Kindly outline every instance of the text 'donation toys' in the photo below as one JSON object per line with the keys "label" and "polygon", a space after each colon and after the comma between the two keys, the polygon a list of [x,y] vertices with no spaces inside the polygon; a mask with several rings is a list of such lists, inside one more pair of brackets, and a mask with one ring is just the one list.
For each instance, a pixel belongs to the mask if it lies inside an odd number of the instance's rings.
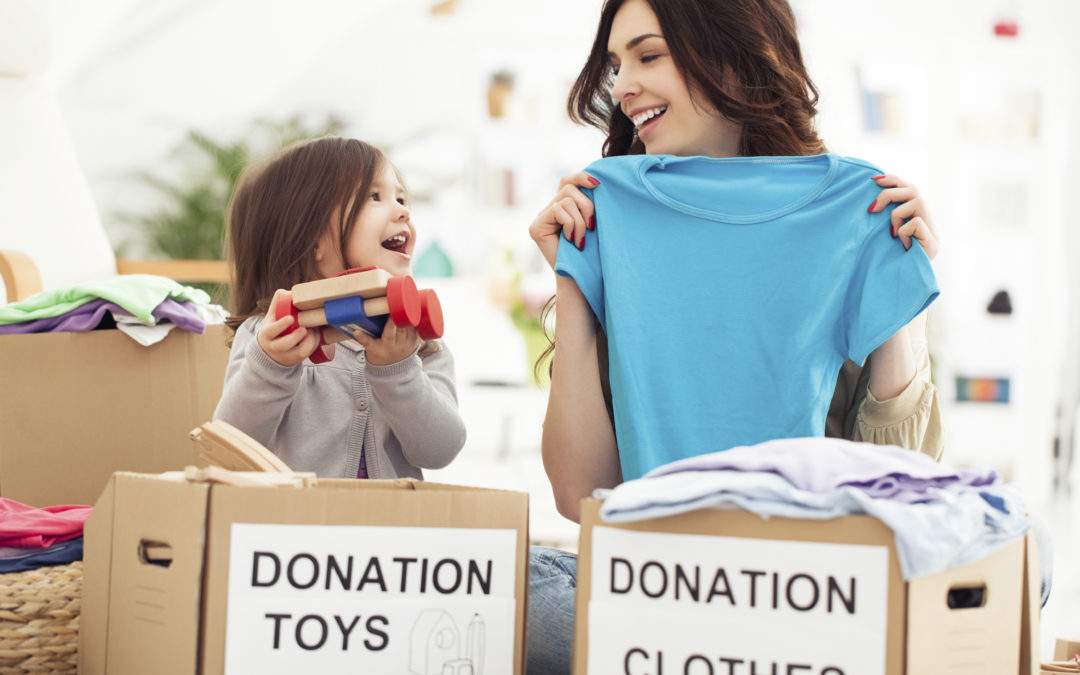
{"label": "text 'donation toys'", "polygon": [[439,339],[443,333],[443,318],[438,297],[432,289],[418,290],[411,276],[394,277],[384,270],[373,267],[348,269],[335,277],[298,284],[291,289],[292,298],[280,300],[275,307],[275,318],[292,315],[295,321],[285,333],[292,332],[298,326],[313,328],[332,326],[338,331],[321,331],[321,342],[310,358],[317,363],[329,360],[323,349],[326,345],[351,338],[358,329],[379,338],[388,318],[399,326],[414,326],[423,340]]}

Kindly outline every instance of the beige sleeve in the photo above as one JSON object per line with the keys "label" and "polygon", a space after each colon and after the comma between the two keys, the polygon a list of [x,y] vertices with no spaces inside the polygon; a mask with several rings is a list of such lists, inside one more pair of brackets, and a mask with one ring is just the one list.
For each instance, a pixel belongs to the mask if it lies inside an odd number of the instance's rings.
{"label": "beige sleeve", "polygon": [[851,433],[851,440],[895,445],[919,451],[937,460],[941,459],[944,447],[944,430],[937,389],[931,378],[931,367],[926,332],[926,314],[924,311],[909,324],[909,335],[917,367],[917,375],[897,397],[882,401],[877,400],[862,381],[856,385],[856,417]]}

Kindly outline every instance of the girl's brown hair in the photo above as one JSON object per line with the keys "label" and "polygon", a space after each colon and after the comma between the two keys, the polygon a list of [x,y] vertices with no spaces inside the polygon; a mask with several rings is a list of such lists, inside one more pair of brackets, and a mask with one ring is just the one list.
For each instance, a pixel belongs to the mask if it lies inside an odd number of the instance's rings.
{"label": "girl's brown hair", "polygon": [[[676,67],[683,76],[693,96],[703,96],[723,117],[742,125],[739,154],[745,156],[818,154],[827,150],[814,129],[818,93],[803,63],[793,12],[786,0],[646,0],[655,14]],[[645,153],[644,146],[634,133],[634,125],[609,97],[614,78],[608,58],[608,43],[615,14],[626,0],[607,0],[602,7],[600,21],[591,52],[571,91],[567,110],[574,121],[599,128],[607,134],[603,147],[603,156]]]}
{"label": "girl's brown hair", "polygon": [[355,198],[348,214],[344,207],[350,200],[369,191],[376,174],[386,159],[380,150],[360,140],[336,137],[325,137],[292,145],[262,161],[249,165],[242,174],[231,201],[227,222],[226,248],[233,267],[231,327],[236,328],[247,318],[264,314],[276,289],[285,288],[316,278],[314,250],[337,211],[342,259],[346,260],[344,247],[360,209],[367,203],[365,199]]}

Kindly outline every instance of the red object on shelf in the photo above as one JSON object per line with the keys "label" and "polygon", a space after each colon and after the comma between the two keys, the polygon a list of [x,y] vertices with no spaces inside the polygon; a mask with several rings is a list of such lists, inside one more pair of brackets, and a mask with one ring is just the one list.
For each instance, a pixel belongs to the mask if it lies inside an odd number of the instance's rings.
{"label": "red object on shelf", "polygon": [[994,32],[995,36],[1004,37],[1017,37],[1019,30],[1018,23],[1013,20],[1001,20],[994,23]]}

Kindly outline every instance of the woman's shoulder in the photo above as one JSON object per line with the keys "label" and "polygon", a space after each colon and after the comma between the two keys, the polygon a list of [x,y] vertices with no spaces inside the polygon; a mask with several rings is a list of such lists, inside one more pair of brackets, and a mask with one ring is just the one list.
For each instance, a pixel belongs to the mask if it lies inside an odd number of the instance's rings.
{"label": "woman's shoulder", "polygon": [[885,173],[878,165],[870,161],[858,157],[839,155],[835,155],[837,159],[837,163],[841,170],[847,173],[854,174],[864,174],[868,177]]}
{"label": "woman's shoulder", "polygon": [[632,172],[643,163],[656,163],[658,156],[654,155],[621,155],[601,158],[590,163],[583,171],[592,175],[596,174],[607,175],[617,175],[621,173]]}

